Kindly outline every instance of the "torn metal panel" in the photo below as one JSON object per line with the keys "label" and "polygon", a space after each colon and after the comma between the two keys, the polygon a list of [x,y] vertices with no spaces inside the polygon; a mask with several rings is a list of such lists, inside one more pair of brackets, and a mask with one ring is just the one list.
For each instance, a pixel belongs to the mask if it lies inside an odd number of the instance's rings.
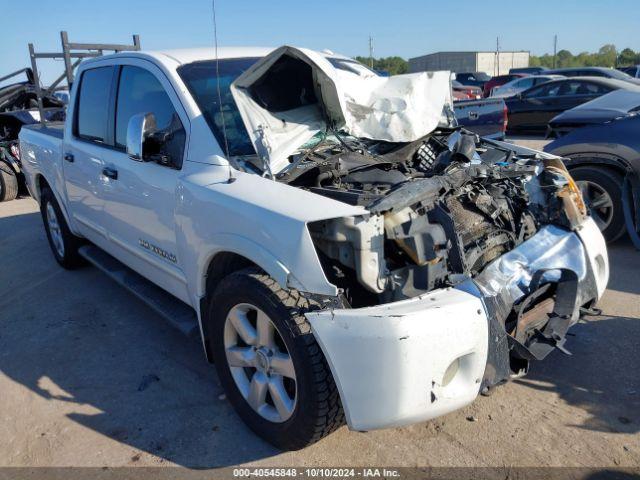
{"label": "torn metal panel", "polygon": [[541,228],[536,235],[492,262],[474,279],[484,296],[498,298],[506,305],[512,305],[530,293],[530,285],[535,274],[539,271],[545,271],[544,277],[539,280],[553,282],[559,280],[559,273],[561,269],[568,269],[574,272],[579,280],[585,280],[587,272],[587,260],[583,245],[578,236],[574,233],[552,225]]}
{"label": "torn metal panel", "polygon": [[231,90],[246,128],[259,156],[268,161],[272,171],[277,172],[286,166],[288,156],[319,132],[332,127],[357,137],[392,142],[411,142],[433,131],[441,120],[445,107],[452,107],[449,72],[434,72],[382,77],[336,69],[322,53],[284,45],[256,63],[233,82]]}

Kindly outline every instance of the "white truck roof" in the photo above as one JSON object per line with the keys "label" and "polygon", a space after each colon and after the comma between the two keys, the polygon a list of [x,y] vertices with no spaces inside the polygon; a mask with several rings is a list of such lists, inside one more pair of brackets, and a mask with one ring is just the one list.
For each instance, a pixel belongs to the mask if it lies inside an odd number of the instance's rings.
{"label": "white truck roof", "polygon": [[[216,57],[216,48],[212,47],[200,47],[179,49],[159,50],[126,51],[119,53],[97,57],[95,61],[107,58],[116,58],[123,55],[140,57],[145,58],[151,57],[161,62],[167,57],[180,64],[185,64],[199,61],[214,60]],[[264,57],[274,51],[277,47],[239,46],[231,46],[227,47],[218,47],[217,52],[217,58],[221,59],[255,57]],[[328,57],[349,59],[350,57],[327,51],[322,51]],[[94,61],[93,59],[84,60],[83,64]]]}

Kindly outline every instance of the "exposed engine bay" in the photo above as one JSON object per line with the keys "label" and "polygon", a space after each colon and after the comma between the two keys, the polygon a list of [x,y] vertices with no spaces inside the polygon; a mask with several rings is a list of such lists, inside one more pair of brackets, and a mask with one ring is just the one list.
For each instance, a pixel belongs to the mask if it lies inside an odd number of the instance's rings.
{"label": "exposed engine bay", "polygon": [[547,169],[537,154],[517,154],[511,149],[459,129],[446,128],[437,130],[414,142],[402,144],[365,140],[347,136],[335,131],[322,133],[289,158],[290,165],[275,176],[278,181],[354,205],[363,206],[371,213],[368,217],[347,217],[311,223],[309,228],[328,279],[343,290],[345,302],[354,307],[372,305],[416,296],[434,289],[455,285],[478,274],[489,263],[533,236],[541,225],[550,224],[572,227],[563,196],[572,182],[562,169],[551,166]]}

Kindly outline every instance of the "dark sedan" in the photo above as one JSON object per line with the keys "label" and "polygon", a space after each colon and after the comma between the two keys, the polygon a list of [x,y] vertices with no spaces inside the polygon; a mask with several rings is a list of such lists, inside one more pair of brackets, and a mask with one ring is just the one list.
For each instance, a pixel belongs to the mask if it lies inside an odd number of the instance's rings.
{"label": "dark sedan", "polygon": [[631,115],[636,115],[640,114],[640,92],[621,89],[609,93],[593,100],[566,111],[553,118],[549,123],[548,136],[553,137],[558,137],[566,134],[572,130],[586,126],[600,124],[625,117]]}
{"label": "dark sedan", "polygon": [[547,68],[543,67],[518,67],[516,68],[512,68],[509,70],[509,74],[515,74],[519,73],[533,75],[546,74],[547,72]]}
{"label": "dark sedan", "polygon": [[[635,224],[630,231],[637,231],[639,221],[637,217],[640,212],[638,205],[640,190],[640,115],[634,115],[603,124],[577,129],[545,146],[544,151],[567,158],[565,164],[582,192],[586,203],[607,241],[613,241],[625,233],[625,222],[623,194],[623,187],[625,176],[630,183],[631,189],[635,194],[635,209],[631,197],[626,203],[630,219],[635,217]],[[640,243],[637,236],[633,234],[635,243]]]}
{"label": "dark sedan", "polygon": [[597,67],[575,67],[573,68],[562,68],[545,71],[545,74],[555,74],[567,77],[580,77],[587,76],[609,78],[619,80],[627,81],[640,86],[640,79],[635,78],[624,72],[613,68]]}
{"label": "dark sedan", "polygon": [[560,113],[601,96],[615,90],[622,89],[640,91],[640,87],[634,85],[627,82],[613,79],[594,77],[576,77],[553,81],[528,89],[513,97],[505,99],[508,112],[508,128],[510,132],[542,132],[546,131],[548,123],[551,119]]}

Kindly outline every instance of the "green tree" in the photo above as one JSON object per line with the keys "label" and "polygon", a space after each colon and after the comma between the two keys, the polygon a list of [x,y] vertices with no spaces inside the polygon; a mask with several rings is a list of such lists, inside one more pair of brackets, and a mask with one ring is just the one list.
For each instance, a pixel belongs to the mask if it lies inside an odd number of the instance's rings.
{"label": "green tree", "polygon": [[[398,56],[390,56],[392,57],[376,58],[373,59],[373,69],[387,72],[391,75],[403,74],[408,72],[408,62],[404,59]],[[358,56],[354,59],[368,66],[371,66],[371,59],[367,57]]]}
{"label": "green tree", "polygon": [[618,65],[625,66],[635,65],[640,63],[640,53],[635,52],[629,48],[624,48],[618,56]]}
{"label": "green tree", "polygon": [[557,67],[559,68],[572,67],[573,56],[571,52],[563,49],[557,52]]}
{"label": "green tree", "polygon": [[[605,44],[596,52],[582,52],[577,55],[573,55],[570,51],[562,49],[558,52],[556,58],[556,67],[560,68],[565,67],[597,66],[606,67],[614,67],[618,65],[629,65],[640,64],[640,52],[634,52],[631,48],[626,48],[618,55],[615,45],[609,44]],[[530,66],[541,66],[549,68],[553,68],[553,55],[547,54],[539,56],[530,56]]]}
{"label": "green tree", "polygon": [[606,44],[599,49],[598,53],[599,61],[601,66],[610,67],[614,67],[616,64],[617,53],[615,45],[610,44]]}

